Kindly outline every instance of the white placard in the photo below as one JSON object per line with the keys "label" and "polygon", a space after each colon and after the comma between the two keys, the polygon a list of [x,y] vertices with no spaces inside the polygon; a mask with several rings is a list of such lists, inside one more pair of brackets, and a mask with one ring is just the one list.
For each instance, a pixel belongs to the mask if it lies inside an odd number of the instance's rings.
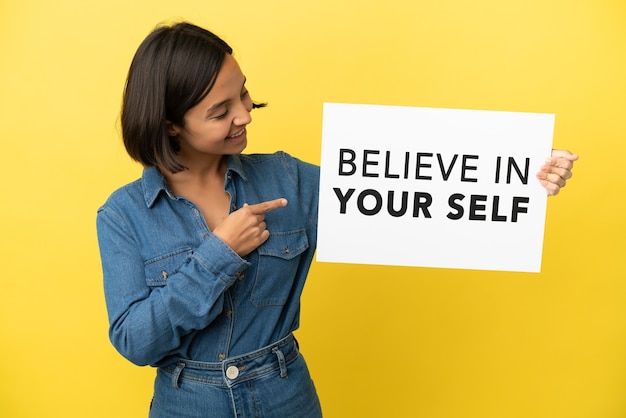
{"label": "white placard", "polygon": [[550,114],[324,103],[317,260],[324,262],[535,272],[540,272],[546,208],[546,192],[535,176],[551,151],[555,115]]}

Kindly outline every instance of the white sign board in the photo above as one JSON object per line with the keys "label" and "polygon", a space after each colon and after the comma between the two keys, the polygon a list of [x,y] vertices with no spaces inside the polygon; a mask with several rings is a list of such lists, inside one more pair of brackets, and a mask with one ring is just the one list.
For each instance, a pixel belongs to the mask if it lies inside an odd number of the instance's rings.
{"label": "white sign board", "polygon": [[545,159],[550,156],[555,115],[548,114],[324,103],[317,261],[328,262],[534,272],[540,271],[546,208],[546,192],[535,176]]}

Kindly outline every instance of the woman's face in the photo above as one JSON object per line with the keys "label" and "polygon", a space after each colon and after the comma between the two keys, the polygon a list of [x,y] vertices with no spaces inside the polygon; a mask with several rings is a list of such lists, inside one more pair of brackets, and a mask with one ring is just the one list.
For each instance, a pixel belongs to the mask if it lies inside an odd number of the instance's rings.
{"label": "woman's face", "polygon": [[204,161],[211,156],[219,157],[241,153],[247,145],[246,126],[252,120],[250,114],[252,107],[252,101],[245,85],[246,80],[236,61],[230,54],[226,54],[225,60],[212,88],[203,100],[186,112],[184,116],[184,126],[170,125],[169,134],[177,137],[181,148],[178,154],[183,164],[188,164],[197,159]]}

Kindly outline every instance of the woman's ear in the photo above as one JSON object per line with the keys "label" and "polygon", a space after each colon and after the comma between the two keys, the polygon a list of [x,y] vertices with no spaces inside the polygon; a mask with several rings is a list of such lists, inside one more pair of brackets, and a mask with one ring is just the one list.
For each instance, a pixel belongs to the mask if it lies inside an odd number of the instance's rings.
{"label": "woman's ear", "polygon": [[179,134],[180,130],[178,126],[174,124],[170,121],[166,121],[166,129],[168,136],[172,137],[176,137]]}

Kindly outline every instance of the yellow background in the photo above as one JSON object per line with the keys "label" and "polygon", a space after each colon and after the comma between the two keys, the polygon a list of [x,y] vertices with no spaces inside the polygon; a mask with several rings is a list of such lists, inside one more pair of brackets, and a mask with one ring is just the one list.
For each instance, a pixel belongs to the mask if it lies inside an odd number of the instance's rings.
{"label": "yellow background", "polygon": [[154,370],[133,366],[116,353],[109,342],[95,229],[95,210],[114,189],[140,176],[140,168],[125,155],[119,134],[118,115],[126,72],[136,47],[158,21],[185,18],[217,32],[233,46],[255,98],[271,105],[254,113],[248,152],[266,152],[282,149],[311,162],[319,162],[322,101],[556,113],[555,147],[572,149],[581,155],[573,180],[559,197],[549,200],[542,274],[530,274],[327,264],[314,264],[303,299],[302,327],[297,334],[315,380],[327,417],[523,418],[621,418],[626,416],[626,241],[624,171],[626,120],[626,3],[622,0],[386,0],[313,0],[169,1],[1,0],[0,5],[0,116],[1,120],[0,179],[1,288],[0,293],[0,417],[146,417]]}

